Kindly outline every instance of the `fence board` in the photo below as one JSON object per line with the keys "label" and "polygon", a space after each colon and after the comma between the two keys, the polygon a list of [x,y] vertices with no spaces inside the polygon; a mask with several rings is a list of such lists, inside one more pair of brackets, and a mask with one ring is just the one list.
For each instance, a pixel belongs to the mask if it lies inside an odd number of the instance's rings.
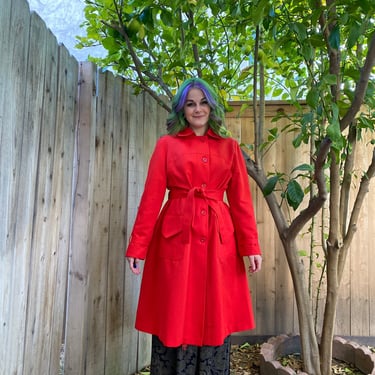
{"label": "fence board", "polygon": [[126,369],[127,365],[125,359],[128,355],[123,344],[123,338],[126,334],[124,328],[124,292],[125,262],[123,255],[126,239],[127,225],[126,221],[127,203],[125,198],[127,195],[127,173],[129,138],[128,139],[129,128],[129,124],[126,117],[127,99],[127,89],[123,80],[116,79],[114,83],[113,105],[114,115],[113,140],[111,175],[110,215],[113,219],[110,224],[109,233],[108,280],[107,303],[106,330],[106,349],[105,374],[123,374],[128,373]]}
{"label": "fence board", "polygon": [[[128,231],[129,235],[136,216],[138,205],[141,197],[144,184],[145,162],[143,144],[143,108],[139,108],[139,97],[129,96],[129,122],[138,126],[129,128],[129,154],[128,177]],[[135,332],[134,328],[134,320],[136,308],[134,301],[138,299],[138,295],[141,278],[133,275],[127,266],[125,272],[126,277],[125,286],[125,326],[129,331],[126,345],[131,355],[129,358],[129,369],[130,373],[134,373],[138,369],[143,366],[143,359],[139,357],[143,348],[140,345],[140,336],[142,333]],[[131,110],[138,107],[139,111]],[[136,141],[142,139],[142,143]]]}
{"label": "fence board", "polygon": [[[0,358],[6,358],[9,349],[6,344],[6,338],[8,333],[10,297],[10,286],[12,271],[12,250],[9,248],[12,229],[12,224],[9,217],[9,200],[11,189],[11,185],[13,170],[12,150],[15,128],[11,124],[10,120],[12,115],[8,101],[11,97],[10,94],[11,80],[7,79],[12,76],[11,52],[10,35],[9,30],[10,28],[11,0],[7,0],[3,2],[0,14],[0,43],[2,50],[1,59],[3,63],[0,72],[0,207],[2,207],[2,213],[0,216],[0,319],[0,334],[3,339],[0,342]],[[0,360],[0,373],[6,373],[6,360]]]}
{"label": "fence board", "polygon": [[[369,278],[369,272],[371,272],[368,267],[369,261],[369,253],[368,246],[366,246],[367,238],[365,242],[360,236],[357,237],[351,247],[348,262],[350,262],[351,268],[356,271],[350,274],[351,281],[350,300],[349,307],[350,305],[350,328],[351,332],[355,332],[355,335],[364,336],[368,335],[371,317],[369,313],[369,286],[368,282]],[[358,226],[367,233],[368,231],[368,220],[362,214],[358,221]],[[363,202],[365,206],[362,212],[366,215],[367,211],[366,207],[367,199]]]}
{"label": "fence board", "polygon": [[[350,319],[351,335],[353,331],[355,335],[364,336],[368,335],[370,324],[370,320],[374,318],[369,314],[369,303],[370,299],[369,290],[369,275],[372,271],[368,266],[371,261],[371,254],[369,246],[368,236],[359,235],[361,232],[366,233],[371,233],[371,222],[369,218],[371,211],[369,211],[370,198],[368,195],[363,202],[361,214],[356,225],[361,231],[355,235],[350,251],[348,262],[350,262],[351,269],[355,271],[350,273],[351,286],[350,297]],[[358,147],[356,151],[356,167],[352,174],[352,182],[351,201],[353,204],[354,194],[358,189],[363,168],[371,163],[372,147]]]}
{"label": "fence board", "polygon": [[[130,374],[134,373],[137,368],[138,335],[134,328],[134,319],[136,307],[135,302],[138,296],[139,279],[135,278],[127,266],[125,266],[124,283],[123,295],[124,295],[123,344],[124,349],[127,354],[127,361],[124,361],[125,365],[125,373]],[[137,104],[135,98],[132,97],[130,88],[126,86],[123,104],[125,111],[125,115],[124,120],[126,123],[128,147],[126,150],[128,163],[124,181],[126,185],[127,194],[125,200],[127,208],[125,220],[126,220],[126,244],[129,238],[131,229],[134,221],[134,210],[136,209],[135,194],[135,188],[136,182],[134,179],[134,164],[136,163],[135,156],[133,151],[136,143],[134,133],[131,128],[134,118],[132,114]],[[122,252],[126,249],[124,245]]]}
{"label": "fence board", "polygon": [[[143,180],[145,180],[147,172],[148,161],[150,158],[158,137],[160,134],[156,133],[158,128],[155,125],[155,121],[157,118],[157,111],[158,113],[157,103],[149,96],[144,96],[143,99],[143,155],[145,163],[144,164],[146,168],[143,169]],[[150,335],[142,333],[139,333],[138,352],[138,370],[150,363],[151,353],[151,346]]]}
{"label": "fence board", "polygon": [[[55,127],[55,119],[54,114],[56,110],[58,84],[57,79],[57,60],[58,50],[54,36],[52,41],[47,39],[47,31],[39,17],[33,13],[31,27],[33,40],[35,44],[31,44],[28,63],[29,70],[27,75],[32,81],[27,87],[26,98],[32,100],[26,110],[32,112],[34,107],[39,117],[29,124],[40,128],[39,144],[31,144],[31,148],[36,146],[38,151],[38,159],[34,161],[38,168],[34,168],[36,173],[33,177],[36,189],[33,205],[34,211],[34,217],[29,276],[29,281],[25,351],[25,372],[31,374],[45,373],[49,371],[50,330],[51,326],[48,317],[52,295],[49,288],[54,286],[51,277],[55,276],[53,257],[53,230],[55,223],[53,212],[54,205],[52,192],[54,175],[53,166]],[[37,42],[42,42],[42,48],[38,49]],[[33,92],[36,88],[39,95],[35,96]],[[34,343],[39,342],[44,344],[39,346]],[[30,169],[33,170],[33,165],[29,165]],[[28,120],[25,125],[29,126]]]}
{"label": "fence board", "polygon": [[[28,268],[32,235],[29,224],[32,220],[31,198],[33,195],[32,176],[34,172],[30,164],[36,149],[32,147],[33,139],[33,129],[28,128],[24,121],[25,115],[24,105],[18,106],[25,101],[25,84],[27,76],[28,45],[29,39],[30,14],[26,2],[16,2],[11,3],[11,8],[9,28],[9,52],[10,59],[6,60],[10,65],[9,76],[4,77],[8,82],[5,100],[5,111],[6,127],[11,127],[9,143],[6,147],[7,176],[9,179],[6,183],[8,187],[8,202],[6,206],[4,215],[7,216],[7,241],[2,258],[6,267],[4,278],[7,298],[4,302],[6,309],[5,314],[1,319],[5,332],[1,340],[4,346],[5,357],[0,362],[4,361],[5,374],[21,373],[23,368],[24,342],[28,281]],[[17,123],[21,126],[12,126]],[[30,140],[26,135],[30,134]]]}
{"label": "fence board", "polygon": [[87,219],[89,215],[89,196],[90,156],[90,152],[92,141],[92,126],[95,116],[93,112],[96,91],[95,82],[95,73],[91,64],[81,64],[79,74],[80,91],[78,109],[78,124],[76,134],[77,149],[74,161],[74,189],[73,193],[74,199],[73,206],[71,242],[66,313],[65,351],[64,360],[64,370],[66,375],[76,375],[85,374],[85,361],[87,329],[86,321],[87,313],[88,255],[83,249],[87,249],[89,231]]}
{"label": "fence board", "polygon": [[[49,375],[56,373],[56,369],[60,367],[60,350],[62,346],[64,336],[65,320],[65,303],[67,295],[70,236],[71,229],[70,224],[73,204],[72,199],[72,188],[73,164],[75,148],[75,128],[77,121],[77,112],[76,101],[72,99],[77,95],[78,69],[78,65],[74,59],[69,54],[65,47],[61,46],[59,49],[58,79],[58,97],[59,99],[56,114],[56,124],[60,124],[55,141],[56,147],[56,151],[54,161],[55,180],[56,190],[53,192],[56,200],[56,207],[55,211],[57,226],[55,229],[56,233],[55,255],[56,259],[56,275],[54,295],[51,311],[51,347]],[[70,69],[65,68],[70,65]]]}
{"label": "fence board", "polygon": [[[276,296],[277,295],[275,285],[276,281],[275,264],[275,251],[271,250],[277,248],[276,243],[278,240],[276,232],[273,226],[271,216],[268,212],[264,212],[263,216],[265,220],[263,223],[258,224],[259,235],[262,240],[263,238],[263,268],[273,271],[271,272],[262,272],[250,277],[251,289],[255,283],[257,290],[257,297],[254,303],[257,326],[256,331],[251,334],[268,335],[272,335],[275,329],[275,318],[277,313]],[[259,202],[262,197],[256,197],[255,199]],[[256,196],[260,193],[257,191]]]}
{"label": "fence board", "polygon": [[90,182],[93,190],[90,194],[90,213],[89,217],[90,233],[88,244],[90,251],[89,259],[88,310],[88,340],[89,344],[87,350],[86,371],[89,375],[95,371],[104,372],[105,364],[106,304],[108,245],[110,192],[111,170],[112,141],[111,137],[113,122],[112,113],[113,93],[113,75],[100,74],[98,81],[99,90],[97,96],[95,134],[95,147],[91,148],[91,159],[93,163],[92,173],[90,177]]}
{"label": "fence board", "polygon": [[[373,272],[374,268],[373,244],[375,244],[375,233],[373,219],[373,214],[375,211],[375,203],[374,194],[372,193],[368,198],[368,212],[369,210],[368,220],[371,220],[371,225],[369,225],[369,230],[367,234],[367,243],[365,237],[364,240],[366,242],[366,246],[370,245],[368,253],[368,261],[369,271],[368,275],[369,277],[368,281],[369,293],[369,309],[370,323],[368,335],[375,336],[375,319],[373,318],[375,315],[375,272]],[[372,183],[371,189],[375,189],[374,183]]]}

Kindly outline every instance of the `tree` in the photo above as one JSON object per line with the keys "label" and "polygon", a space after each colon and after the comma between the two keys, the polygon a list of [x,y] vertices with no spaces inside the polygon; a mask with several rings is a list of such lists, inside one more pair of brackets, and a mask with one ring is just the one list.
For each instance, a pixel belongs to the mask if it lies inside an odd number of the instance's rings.
{"label": "tree", "polygon": [[[349,193],[352,187],[355,149],[362,146],[363,136],[374,131],[375,115],[374,83],[375,45],[374,23],[375,5],[371,0],[297,0],[289,2],[261,0],[226,1],[222,0],[161,0],[157,1],[86,0],[86,37],[79,38],[81,47],[101,43],[109,52],[104,59],[94,59],[97,64],[111,68],[126,78],[137,91],[147,91],[168,111],[168,102],[181,81],[192,75],[203,77],[218,87],[225,103],[235,95],[247,99],[252,98],[255,128],[254,144],[245,156],[249,174],[263,191],[285,251],[292,277],[297,305],[305,371],[313,375],[326,375],[331,373],[332,342],[338,294],[348,250],[354,235],[359,213],[371,179],[375,173],[375,154],[361,177],[353,205],[350,206]],[[320,345],[318,341],[305,267],[300,261],[297,236],[305,225],[321,210],[328,198],[328,238],[323,247],[326,262],[327,290]],[[264,154],[267,147],[278,139],[281,132],[292,130],[297,134],[291,146],[297,148],[310,144],[311,161],[296,166],[292,174],[264,170]],[[295,104],[296,112],[290,119],[290,126],[284,129],[264,130],[264,115],[265,97],[281,97]],[[298,211],[293,219],[289,220],[283,208],[288,205],[296,211],[303,202],[306,208]],[[307,190],[303,189],[302,177],[309,181]],[[301,100],[306,100],[307,108],[301,105]],[[164,101],[161,94],[167,95]]]}

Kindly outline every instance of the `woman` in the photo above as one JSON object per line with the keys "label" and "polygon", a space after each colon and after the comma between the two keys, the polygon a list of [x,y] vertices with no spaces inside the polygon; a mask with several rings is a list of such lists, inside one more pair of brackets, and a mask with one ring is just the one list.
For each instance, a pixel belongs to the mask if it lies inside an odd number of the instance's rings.
{"label": "woman", "polygon": [[[193,77],[182,84],[172,102],[172,111],[167,121],[167,129],[169,134],[160,138],[152,155],[142,198],[126,254],[131,270],[136,274],[140,274],[140,261],[146,258],[136,320],[136,329],[153,334],[151,368],[151,375],[202,374],[229,374],[230,333],[251,329],[255,327],[243,256],[249,256],[251,273],[260,270],[262,261],[245,164],[237,142],[227,136],[224,124],[224,112],[216,94],[205,81]],[[160,212],[166,189],[170,190],[168,200]],[[225,192],[228,204],[222,200]]]}

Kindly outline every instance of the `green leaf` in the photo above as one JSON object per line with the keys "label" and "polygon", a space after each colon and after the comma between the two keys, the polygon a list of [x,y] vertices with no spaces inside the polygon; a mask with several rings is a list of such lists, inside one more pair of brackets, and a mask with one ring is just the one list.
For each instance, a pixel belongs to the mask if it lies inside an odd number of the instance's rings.
{"label": "green leaf", "polygon": [[274,88],[272,93],[273,97],[277,97],[281,95],[284,91],[282,88],[275,87],[277,88]]}
{"label": "green leaf", "polygon": [[255,25],[257,25],[261,24],[264,18],[264,15],[268,13],[269,11],[270,5],[268,0],[261,0],[253,9],[253,11],[252,18]]}
{"label": "green leaf", "polygon": [[249,104],[245,103],[244,102],[241,106],[239,113],[239,117],[244,113],[247,108],[249,108]]}
{"label": "green leaf", "polygon": [[352,49],[354,47],[358,40],[360,36],[363,32],[360,26],[358,23],[354,23],[351,27],[349,31],[349,33],[346,44],[348,49]]}
{"label": "green leaf", "polygon": [[340,150],[343,146],[343,141],[339,123],[339,121],[335,119],[332,119],[332,121],[327,128],[326,133],[332,142],[332,147],[336,149],[336,150]]}
{"label": "green leaf", "polygon": [[300,133],[293,139],[292,143],[294,147],[294,148],[298,148],[301,144],[303,140],[304,135],[301,133]]}
{"label": "green leaf", "polygon": [[173,14],[167,10],[165,9],[163,9],[160,14],[160,16],[162,23],[166,26],[172,26],[173,24]]}
{"label": "green leaf", "polygon": [[323,77],[323,81],[328,84],[330,85],[334,85],[337,84],[337,76],[333,74],[328,74],[324,76]]}
{"label": "green leaf", "polygon": [[146,7],[141,13],[139,18],[143,24],[150,28],[154,28],[153,11],[151,7]]}
{"label": "green leaf", "polygon": [[319,97],[320,93],[318,89],[315,86],[311,88],[306,97],[306,101],[309,106],[314,109],[316,109],[318,105],[319,101]]}
{"label": "green leaf", "polygon": [[290,25],[291,29],[295,31],[297,34],[298,38],[300,41],[304,41],[307,37],[307,30],[305,25],[301,23],[297,23],[295,22]]}
{"label": "green leaf", "polygon": [[338,24],[336,25],[335,25],[331,32],[329,36],[329,43],[332,49],[334,49],[338,50],[340,46],[340,32]]}
{"label": "green leaf", "polygon": [[301,164],[296,167],[292,170],[292,172],[299,171],[306,171],[310,172],[314,171],[314,167],[311,165],[306,163],[302,163],[304,164]]}
{"label": "green leaf", "polygon": [[307,41],[302,45],[301,52],[304,58],[308,61],[312,60],[314,56],[314,49],[311,44],[307,43]]}
{"label": "green leaf", "polygon": [[295,210],[298,208],[302,201],[304,197],[304,193],[303,190],[300,185],[296,180],[290,180],[288,184],[286,193],[288,204]]}
{"label": "green leaf", "polygon": [[103,47],[109,51],[109,53],[112,53],[118,50],[119,48],[119,46],[116,41],[113,37],[107,37],[103,39],[102,42]]}
{"label": "green leaf", "polygon": [[274,175],[268,179],[266,184],[264,188],[263,189],[263,194],[266,196],[270,194],[274,191],[276,185],[280,178],[280,176],[278,175]]}
{"label": "green leaf", "polygon": [[241,349],[249,348],[251,345],[247,342],[246,342],[240,346],[240,350]]}

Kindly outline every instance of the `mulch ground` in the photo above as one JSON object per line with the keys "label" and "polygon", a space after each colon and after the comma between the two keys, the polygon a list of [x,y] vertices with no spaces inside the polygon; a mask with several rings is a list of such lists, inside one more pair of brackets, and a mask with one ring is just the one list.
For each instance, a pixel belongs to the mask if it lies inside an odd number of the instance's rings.
{"label": "mulch ground", "polygon": [[[260,344],[251,345],[246,343],[242,345],[232,345],[231,354],[231,375],[260,375]],[[349,364],[339,361],[333,360],[332,367],[332,374],[339,375],[363,375],[363,373]],[[284,366],[288,366],[294,369],[297,373],[303,370],[303,363],[298,355],[290,355],[279,359],[279,360]],[[145,368],[140,372],[133,375],[150,375],[149,368]],[[372,347],[371,350],[375,350]]]}
{"label": "mulch ground", "polygon": [[260,363],[260,344],[256,344],[252,345],[246,343],[242,345],[232,345],[231,354],[231,374],[236,375],[242,374],[243,375],[259,375],[260,373],[259,369]]}

